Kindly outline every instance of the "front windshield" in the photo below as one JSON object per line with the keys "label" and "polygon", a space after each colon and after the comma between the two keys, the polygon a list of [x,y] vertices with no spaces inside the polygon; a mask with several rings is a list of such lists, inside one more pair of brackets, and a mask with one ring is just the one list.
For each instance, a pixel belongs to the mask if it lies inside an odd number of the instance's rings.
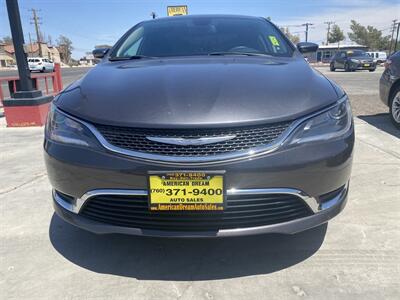
{"label": "front windshield", "polygon": [[369,57],[367,53],[364,51],[358,50],[354,50],[352,51],[348,51],[347,53],[348,57]]}
{"label": "front windshield", "polygon": [[180,56],[206,55],[222,53],[242,53],[261,54],[277,56],[291,56],[293,52],[292,48],[286,41],[278,30],[268,22],[262,19],[239,17],[210,17],[201,16],[197,17],[171,17],[167,19],[145,22],[136,27],[116,48],[111,55],[112,58],[119,58],[136,56],[157,57]]}

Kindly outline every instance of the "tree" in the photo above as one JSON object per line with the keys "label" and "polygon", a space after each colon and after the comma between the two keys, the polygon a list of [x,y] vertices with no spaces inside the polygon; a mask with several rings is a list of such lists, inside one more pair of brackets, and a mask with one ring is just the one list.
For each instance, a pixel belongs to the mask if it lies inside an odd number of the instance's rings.
{"label": "tree", "polygon": [[300,42],[300,40],[299,36],[295,35],[292,34],[286,26],[286,28],[282,27],[280,29],[293,44],[296,44]]}
{"label": "tree", "polygon": [[389,39],[390,41],[390,35],[382,36],[382,31],[377,29],[372,26],[366,26],[368,27],[362,26],[359,22],[358,24],[355,20],[351,20],[351,24],[350,29],[353,31],[348,33],[350,40],[358,44],[367,46],[371,50],[384,50],[388,49]]}
{"label": "tree", "polygon": [[328,41],[330,43],[338,43],[338,47],[339,47],[339,43],[345,39],[344,33],[343,32],[338,25],[333,25],[332,30],[329,34]]}
{"label": "tree", "polygon": [[9,36],[4,36],[2,40],[3,43],[8,45],[13,44],[13,41],[11,37]]}
{"label": "tree", "polygon": [[72,45],[72,41],[68,38],[66,36],[60,35],[56,42],[57,42],[58,47],[57,47],[60,53],[60,57],[63,62],[69,64],[71,60],[72,49],[73,50],[74,49]]}

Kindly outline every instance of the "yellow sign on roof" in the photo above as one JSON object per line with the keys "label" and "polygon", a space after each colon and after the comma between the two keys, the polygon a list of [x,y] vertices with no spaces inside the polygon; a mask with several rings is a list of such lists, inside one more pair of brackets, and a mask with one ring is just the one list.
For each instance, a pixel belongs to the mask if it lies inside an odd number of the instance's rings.
{"label": "yellow sign on roof", "polygon": [[172,16],[187,15],[188,14],[188,10],[186,5],[181,5],[183,6],[168,6],[167,9],[167,14],[168,16]]}

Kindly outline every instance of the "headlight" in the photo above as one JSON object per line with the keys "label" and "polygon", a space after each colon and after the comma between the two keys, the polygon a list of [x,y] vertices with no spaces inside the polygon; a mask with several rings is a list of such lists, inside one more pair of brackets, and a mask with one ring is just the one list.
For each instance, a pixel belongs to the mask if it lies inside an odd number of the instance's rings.
{"label": "headlight", "polygon": [[89,147],[98,145],[94,136],[84,125],[68,117],[57,109],[55,105],[51,105],[45,129],[46,137],[50,140],[61,143]]}
{"label": "headlight", "polygon": [[289,144],[297,144],[316,141],[320,141],[332,139],[339,137],[346,133],[352,125],[352,115],[351,108],[347,96],[343,97],[336,105],[330,109],[322,113],[308,119],[301,123],[294,131],[289,138]]}
{"label": "headlight", "polygon": [[360,63],[360,61],[356,59],[351,59],[351,62],[359,64],[357,63]]}

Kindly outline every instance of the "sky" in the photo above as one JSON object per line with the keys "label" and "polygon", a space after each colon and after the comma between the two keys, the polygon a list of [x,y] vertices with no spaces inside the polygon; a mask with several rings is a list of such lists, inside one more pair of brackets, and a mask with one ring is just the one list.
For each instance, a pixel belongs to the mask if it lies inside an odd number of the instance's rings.
{"label": "sky", "polygon": [[[371,25],[383,31],[385,35],[391,34],[391,20],[400,18],[400,1],[396,0],[257,0],[179,0],[173,1],[144,0],[19,0],[21,19],[26,43],[29,43],[29,32],[34,40],[36,39],[34,26],[31,22],[32,13],[30,9],[37,9],[41,22],[40,29],[46,36],[51,35],[53,43],[61,33],[72,40],[74,49],[72,55],[76,60],[94,49],[95,44],[108,44],[112,45],[130,28],[139,22],[151,18],[150,14],[153,10],[159,17],[166,17],[168,5],[187,5],[189,14],[233,14],[270,17],[274,23],[280,26],[293,25],[298,25],[308,22],[315,24],[309,28],[309,41],[320,43],[325,41],[327,28],[326,21],[333,21],[343,29],[345,33],[349,32],[350,19],[354,19],[363,25]],[[6,6],[6,0],[0,0],[0,37],[11,35]],[[293,33],[299,35],[301,40],[305,39],[304,27],[293,26],[288,28]]]}

